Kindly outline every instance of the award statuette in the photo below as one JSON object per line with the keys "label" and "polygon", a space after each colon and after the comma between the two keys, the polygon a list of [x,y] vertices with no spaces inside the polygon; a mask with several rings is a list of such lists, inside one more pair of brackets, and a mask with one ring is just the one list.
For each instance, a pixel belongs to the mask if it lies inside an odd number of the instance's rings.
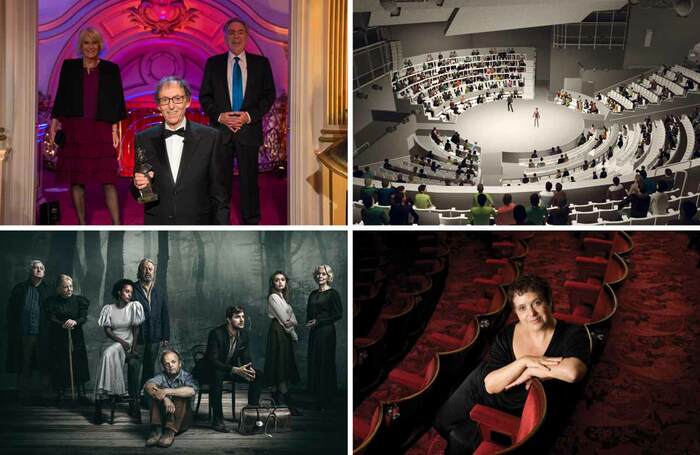
{"label": "award statuette", "polygon": [[[152,167],[147,161],[145,149],[137,147],[135,151],[135,171],[144,174],[148,179],[148,172],[151,171]],[[149,179],[148,185],[140,191],[140,195],[138,199],[139,203],[143,204],[156,201],[158,200],[158,195],[154,193]]]}

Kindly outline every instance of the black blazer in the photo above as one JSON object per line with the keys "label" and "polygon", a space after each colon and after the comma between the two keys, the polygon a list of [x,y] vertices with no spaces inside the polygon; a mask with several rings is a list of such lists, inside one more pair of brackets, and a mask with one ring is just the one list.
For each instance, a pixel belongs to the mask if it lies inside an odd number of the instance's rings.
{"label": "black blazer", "polygon": [[252,362],[249,351],[249,336],[246,330],[239,330],[239,334],[234,353],[230,361],[226,364],[226,359],[229,347],[229,335],[225,325],[220,325],[209,332],[206,352],[205,357],[210,368],[229,373],[233,366],[241,366],[246,364]]}
{"label": "black blazer", "polygon": [[[109,61],[101,60],[99,66],[97,119],[109,123],[116,123],[126,118],[127,114],[119,66]],[[83,115],[83,64],[82,59],[67,59],[62,64],[57,91],[51,115],[52,119],[60,116],[69,117],[79,117]]]}
{"label": "black blazer", "polygon": [[222,131],[222,142],[233,140],[243,145],[260,146],[263,142],[262,118],[271,108],[276,98],[276,91],[271,67],[268,59],[257,54],[246,53],[247,71],[246,87],[241,111],[247,111],[251,118],[251,123],[243,125],[239,131],[234,134],[226,127],[218,123],[218,118],[221,113],[231,111],[231,99],[227,79],[227,65],[228,53],[212,56],[207,60],[201,85],[199,99],[202,107],[208,116],[212,126],[217,127]]}
{"label": "black blazer", "polygon": [[[146,151],[147,162],[153,166],[154,177],[151,182],[154,192],[158,194],[159,200],[144,205],[145,214],[144,223],[148,225],[187,225],[230,224],[230,186],[229,163],[220,146],[220,135],[215,129],[187,120],[184,146],[176,183],[172,175],[163,135],[164,127],[163,123],[136,134],[135,147],[141,147]],[[139,192],[131,182],[131,194],[138,199]]]}

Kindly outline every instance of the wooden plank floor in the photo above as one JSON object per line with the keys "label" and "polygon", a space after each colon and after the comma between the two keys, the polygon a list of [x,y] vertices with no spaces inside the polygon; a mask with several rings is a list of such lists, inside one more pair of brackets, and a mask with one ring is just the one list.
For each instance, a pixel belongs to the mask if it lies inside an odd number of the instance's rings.
{"label": "wooden plank floor", "polygon": [[[62,454],[95,453],[106,455],[117,453],[152,453],[159,448],[145,448],[144,443],[149,433],[148,412],[142,409],[142,425],[136,424],[127,414],[127,404],[120,404],[115,415],[114,424],[93,425],[92,420],[94,408],[88,404],[75,407],[37,406],[23,406],[4,402],[0,407],[0,450],[3,454],[12,453],[41,453]],[[314,411],[302,408],[303,416],[293,418],[293,431],[269,436],[264,435],[244,436],[235,431],[237,424],[232,421],[230,393],[224,395],[223,406],[226,424],[232,431],[228,433],[219,433],[210,429],[208,421],[208,396],[203,394],[199,412],[192,427],[177,437],[169,453],[235,453],[239,455],[273,453],[345,453],[347,449],[347,434],[346,411],[344,406],[332,411]],[[247,401],[245,391],[238,391],[236,397],[237,412]],[[108,416],[108,410],[103,410],[104,415]]]}

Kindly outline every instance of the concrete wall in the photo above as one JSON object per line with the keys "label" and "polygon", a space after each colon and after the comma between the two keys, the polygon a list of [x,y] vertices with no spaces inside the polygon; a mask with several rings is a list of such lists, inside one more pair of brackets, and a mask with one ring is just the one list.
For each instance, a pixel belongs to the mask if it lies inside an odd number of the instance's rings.
{"label": "concrete wall", "polygon": [[561,89],[564,85],[564,78],[568,77],[573,78],[580,77],[580,70],[598,68],[621,69],[624,55],[622,49],[601,49],[583,48],[581,49],[569,48],[564,49],[558,48],[551,49],[549,87],[550,93]]}
{"label": "concrete wall", "polygon": [[[696,1],[695,7],[690,16],[684,18],[678,17],[672,8],[643,8],[639,6],[631,6],[627,40],[627,47],[624,62],[624,67],[647,67],[670,63],[681,63],[695,44],[700,43],[700,4]],[[653,30],[651,46],[647,48],[643,46],[647,28]]]}
{"label": "concrete wall", "polygon": [[353,164],[363,166],[363,165],[378,162],[382,162],[386,158],[392,159],[408,155],[413,143],[409,138],[416,131],[417,127],[415,116],[411,115],[407,123],[398,123],[394,132],[387,133],[358,156],[354,158]]}
{"label": "concrete wall", "polygon": [[589,82],[593,85],[591,93],[586,92],[590,97],[594,93],[618,83],[619,82],[635,76],[641,73],[644,70],[638,69],[585,69],[580,72],[580,76],[583,82]]}
{"label": "concrete wall", "polygon": [[368,95],[368,99],[362,99],[357,96],[357,93],[353,93],[352,101],[353,105],[353,127],[354,131],[359,131],[372,122],[372,110],[377,110],[396,111],[396,105],[391,82],[391,76],[388,74],[373,83],[382,88],[380,90],[372,89],[371,86],[364,87],[358,92]]}
{"label": "concrete wall", "polygon": [[444,36],[445,23],[431,23],[388,27],[390,39],[402,41],[403,56],[409,56],[454,49],[492,47],[535,47],[537,52],[536,71],[536,80],[548,80],[552,31],[551,27],[541,27],[494,32],[452,36]]}

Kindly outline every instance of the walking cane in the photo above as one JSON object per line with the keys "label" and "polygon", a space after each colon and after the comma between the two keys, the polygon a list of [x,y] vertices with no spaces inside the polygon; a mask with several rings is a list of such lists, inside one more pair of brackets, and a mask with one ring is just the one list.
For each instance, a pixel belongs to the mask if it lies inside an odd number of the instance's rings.
{"label": "walking cane", "polygon": [[71,392],[71,396],[73,401],[75,401],[75,390],[74,381],[73,366],[72,353],[73,349],[72,334],[72,329],[68,329],[68,344],[69,366],[70,370]]}

